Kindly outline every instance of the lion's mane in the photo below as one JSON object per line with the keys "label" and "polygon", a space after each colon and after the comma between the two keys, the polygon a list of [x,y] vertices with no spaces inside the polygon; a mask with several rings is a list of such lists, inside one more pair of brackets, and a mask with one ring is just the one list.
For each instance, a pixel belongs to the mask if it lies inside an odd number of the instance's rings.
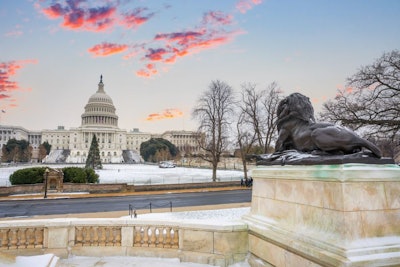
{"label": "lion's mane", "polygon": [[309,98],[299,93],[293,93],[282,100],[279,104],[277,110],[277,126],[278,130],[281,129],[282,125],[286,122],[293,120],[299,120],[304,121],[308,123],[315,123],[314,110],[310,101]]}

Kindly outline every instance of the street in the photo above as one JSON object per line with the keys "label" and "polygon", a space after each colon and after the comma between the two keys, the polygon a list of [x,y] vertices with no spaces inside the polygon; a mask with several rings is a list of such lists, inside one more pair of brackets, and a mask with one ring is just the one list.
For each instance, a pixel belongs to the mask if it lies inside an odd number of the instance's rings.
{"label": "street", "polygon": [[232,190],[230,191],[194,192],[186,193],[172,193],[149,195],[138,195],[118,197],[79,198],[45,199],[24,200],[0,201],[0,218],[13,217],[31,217],[37,215],[46,215],[63,214],[84,213],[101,212],[118,211],[129,210],[129,205],[136,210],[149,209],[151,204],[152,208],[168,208],[172,203],[172,208],[177,207],[212,205],[232,203],[240,203],[251,202],[251,190]]}

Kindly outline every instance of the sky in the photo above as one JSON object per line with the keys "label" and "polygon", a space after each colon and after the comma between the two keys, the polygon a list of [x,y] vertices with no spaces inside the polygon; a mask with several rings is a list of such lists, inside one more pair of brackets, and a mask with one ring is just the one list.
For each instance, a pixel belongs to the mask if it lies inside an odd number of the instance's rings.
{"label": "sky", "polygon": [[278,83],[285,96],[296,91],[310,97],[317,113],[325,101],[334,98],[338,89],[346,88],[346,78],[352,75],[361,67],[372,63],[384,53],[400,48],[400,0],[390,0],[178,0],[0,0],[0,125],[21,126],[29,130],[55,129],[61,125],[67,129],[81,126],[81,116],[90,97],[96,92],[102,74],[105,91],[113,100],[119,120],[118,127],[129,131],[137,127],[141,132],[160,133],[169,130],[196,130],[197,122],[191,118],[191,112],[200,96],[208,87],[212,81],[219,80],[227,83],[239,94],[242,84],[253,83],[260,89],[264,89],[273,82]]}

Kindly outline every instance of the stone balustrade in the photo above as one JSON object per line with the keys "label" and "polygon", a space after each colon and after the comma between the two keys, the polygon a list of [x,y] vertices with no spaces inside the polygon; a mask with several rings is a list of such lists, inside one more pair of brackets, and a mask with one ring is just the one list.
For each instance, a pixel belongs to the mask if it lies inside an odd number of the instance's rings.
{"label": "stone balustrade", "polygon": [[80,256],[135,256],[179,258],[185,262],[192,262],[222,266],[227,266],[244,260],[248,252],[248,241],[247,224],[240,222],[221,225],[210,223],[205,224],[170,221],[160,221],[125,217],[127,218],[103,219],[64,219],[0,221],[0,252],[12,255],[36,255],[48,253],[52,253],[62,258],[66,258],[73,255]]}
{"label": "stone balustrade", "polygon": [[44,227],[24,227],[22,228],[18,228],[0,229],[0,249],[16,249],[37,248],[43,248]]}

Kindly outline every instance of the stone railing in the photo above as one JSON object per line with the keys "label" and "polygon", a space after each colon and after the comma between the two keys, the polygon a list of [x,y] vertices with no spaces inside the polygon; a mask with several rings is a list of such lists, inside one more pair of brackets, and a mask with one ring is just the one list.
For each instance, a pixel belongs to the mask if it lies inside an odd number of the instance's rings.
{"label": "stone railing", "polygon": [[217,266],[227,266],[244,260],[248,252],[248,240],[247,225],[243,223],[233,223],[225,225],[189,223],[170,221],[144,220],[139,218],[131,219],[126,218],[106,219],[65,219],[31,220],[0,221],[0,252],[13,255],[37,255],[47,253],[52,253],[62,258],[67,258],[73,255],[80,256],[131,256],[164,257],[178,258],[182,261],[209,264]]}
{"label": "stone railing", "polygon": [[[133,226],[133,247],[146,247],[169,248],[179,248],[179,231],[177,227],[157,226]],[[86,226],[75,227],[75,238],[74,240],[75,246],[121,246],[121,227]]]}
{"label": "stone railing", "polygon": [[37,248],[43,248],[44,231],[44,227],[25,227],[23,228],[16,228],[0,229],[0,249],[16,249]]}

